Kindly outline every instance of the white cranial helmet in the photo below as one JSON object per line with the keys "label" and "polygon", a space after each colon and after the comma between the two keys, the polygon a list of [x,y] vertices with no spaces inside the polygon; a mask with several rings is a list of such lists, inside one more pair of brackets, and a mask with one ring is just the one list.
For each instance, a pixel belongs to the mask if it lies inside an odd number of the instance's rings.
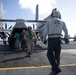
{"label": "white cranial helmet", "polygon": [[25,32],[25,30],[22,31]]}
{"label": "white cranial helmet", "polygon": [[56,17],[60,19],[61,19],[61,15],[59,11],[58,12],[57,8],[54,8],[52,11],[51,17],[53,18]]}

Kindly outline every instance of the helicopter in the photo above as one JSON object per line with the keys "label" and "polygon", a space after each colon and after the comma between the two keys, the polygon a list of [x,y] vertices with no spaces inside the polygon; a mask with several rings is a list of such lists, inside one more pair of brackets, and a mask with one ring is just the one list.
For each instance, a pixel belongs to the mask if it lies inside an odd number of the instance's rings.
{"label": "helicopter", "polygon": [[[38,21],[38,4],[36,7],[36,20],[31,20],[17,19],[3,19],[3,5],[0,1],[0,9],[1,7],[0,12],[1,10],[0,17],[0,23],[3,23],[1,24],[0,25],[0,36],[2,40],[3,38],[3,42],[6,46],[6,42],[5,39],[7,38],[6,34],[8,34],[8,41],[9,45],[13,45],[9,43],[12,43],[10,42],[14,43],[15,42],[11,40],[13,40],[13,37],[16,32],[20,34],[24,28],[26,31],[27,27],[25,23],[26,22],[34,22],[32,23],[37,22],[45,22],[43,21]],[[2,22],[16,22],[16,24],[12,27],[11,25],[7,30],[7,24],[5,24],[5,29],[2,24],[4,23]]]}
{"label": "helicopter", "polygon": [[[16,22],[12,29],[10,30],[8,31],[10,31],[8,39],[8,43],[10,48],[14,48],[14,42],[15,42],[13,37],[15,33],[19,33],[19,35],[22,31],[23,30],[27,30],[27,26],[26,26],[25,22],[37,22],[35,23],[40,22],[45,22],[47,21],[39,20],[30,20],[18,19],[14,20],[10,19],[0,19],[0,22]],[[4,30],[6,33],[5,29]],[[36,42],[36,41],[35,40],[35,42]],[[12,43],[12,44],[11,45],[11,43]]]}

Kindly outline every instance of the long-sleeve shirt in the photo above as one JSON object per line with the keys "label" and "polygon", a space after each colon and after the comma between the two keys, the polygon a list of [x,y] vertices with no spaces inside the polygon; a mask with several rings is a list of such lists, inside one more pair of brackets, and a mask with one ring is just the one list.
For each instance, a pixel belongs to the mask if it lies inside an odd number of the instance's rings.
{"label": "long-sleeve shirt", "polygon": [[[51,34],[56,34],[56,33],[59,33],[60,34],[62,33],[62,29],[64,32],[65,33],[65,38],[68,38],[68,31],[66,26],[65,23],[63,21],[57,18],[54,18],[47,21],[44,27],[44,31],[43,31],[43,37],[45,41],[47,35],[49,35],[49,30],[51,32]],[[59,24],[54,24],[57,21],[61,22]],[[57,27],[55,25],[60,25],[61,27],[60,27],[57,29]],[[59,30],[61,30],[60,33],[59,33]],[[50,29],[49,27],[51,27]],[[62,25],[62,26],[61,25]],[[53,38],[54,38],[54,37]]]}

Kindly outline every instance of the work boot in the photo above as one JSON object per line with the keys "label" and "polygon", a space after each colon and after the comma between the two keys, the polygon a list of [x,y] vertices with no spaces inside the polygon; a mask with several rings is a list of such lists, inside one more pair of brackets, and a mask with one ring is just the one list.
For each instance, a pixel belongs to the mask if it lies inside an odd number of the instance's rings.
{"label": "work boot", "polygon": [[27,53],[29,54],[26,56],[31,57],[31,53]]}
{"label": "work boot", "polygon": [[50,71],[52,72],[48,75],[56,75],[60,73],[62,71],[60,70],[56,71]]}
{"label": "work boot", "polygon": [[54,73],[57,74],[58,74],[62,71],[60,70],[59,70]]}
{"label": "work boot", "polygon": [[49,75],[56,75],[55,72],[56,71],[51,71]]}

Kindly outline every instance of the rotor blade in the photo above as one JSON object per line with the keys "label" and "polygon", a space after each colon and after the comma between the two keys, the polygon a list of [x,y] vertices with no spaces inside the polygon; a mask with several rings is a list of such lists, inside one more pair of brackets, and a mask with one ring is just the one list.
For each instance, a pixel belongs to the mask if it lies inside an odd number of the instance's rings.
{"label": "rotor blade", "polygon": [[16,22],[16,20],[10,19],[0,19],[0,22]]}
{"label": "rotor blade", "polygon": [[35,29],[35,25],[33,23],[33,29]]}
{"label": "rotor blade", "polygon": [[[17,22],[17,19],[16,20],[12,19],[0,19],[0,22]],[[28,20],[18,19],[19,20],[23,20],[25,22],[46,22],[46,20]]]}
{"label": "rotor blade", "polygon": [[6,33],[10,36],[10,35],[7,31]]}
{"label": "rotor blade", "polygon": [[5,29],[7,29],[7,23],[5,23]]}
{"label": "rotor blade", "polygon": [[12,30],[10,29],[1,29],[0,32],[10,32]]}
{"label": "rotor blade", "polygon": [[13,27],[11,26],[7,29],[11,29]]}

